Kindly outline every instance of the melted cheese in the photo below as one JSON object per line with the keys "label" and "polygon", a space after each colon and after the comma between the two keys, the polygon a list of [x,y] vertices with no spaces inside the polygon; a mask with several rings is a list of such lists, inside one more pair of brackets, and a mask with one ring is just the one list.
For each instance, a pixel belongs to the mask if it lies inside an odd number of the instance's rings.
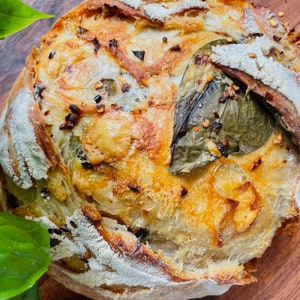
{"label": "melted cheese", "polygon": [[99,164],[102,162],[112,162],[120,159],[127,155],[131,145],[132,135],[133,118],[128,114],[117,112],[110,112],[112,113],[107,113],[102,117],[100,116],[93,121],[87,129],[86,133],[83,138],[83,146],[88,156],[90,162],[95,165]]}

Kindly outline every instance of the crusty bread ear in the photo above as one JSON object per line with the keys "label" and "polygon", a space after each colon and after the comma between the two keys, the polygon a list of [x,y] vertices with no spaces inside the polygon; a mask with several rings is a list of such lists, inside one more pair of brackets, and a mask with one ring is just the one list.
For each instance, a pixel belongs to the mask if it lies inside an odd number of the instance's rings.
{"label": "crusty bread ear", "polygon": [[[41,40],[41,46],[33,50],[11,94],[1,119],[0,154],[2,193],[1,202],[4,210],[44,223],[50,232],[52,261],[48,273],[71,289],[94,299],[189,299],[224,293],[231,285],[244,285],[255,281],[249,262],[262,256],[279,228],[298,221],[299,212],[296,197],[299,181],[299,153],[286,129],[299,141],[298,126],[299,118],[297,101],[293,97],[300,91],[296,80],[300,67],[300,59],[283,26],[272,27],[271,37],[263,19],[275,17],[269,12],[256,10],[248,3],[238,0],[227,5],[222,1],[140,1],[88,0],[61,17]],[[268,133],[261,144],[251,143],[247,151],[225,152],[224,147],[231,147],[227,137],[221,135],[225,111],[233,117],[229,125],[238,129],[243,121],[249,124],[246,136],[253,138],[267,128],[251,121],[249,110],[240,115],[234,108],[242,101],[249,101],[267,116],[278,116],[279,123],[267,117]],[[293,79],[293,94],[285,88],[268,85],[263,76],[257,77],[240,62],[233,66],[224,63],[236,46],[255,45],[261,39],[273,44],[272,51],[264,52],[264,45],[257,45],[265,65],[261,65],[256,53],[246,52],[237,56],[247,65],[250,61],[264,76],[269,64],[274,64]],[[200,141],[211,158],[185,174],[171,173],[169,167],[175,156],[170,146],[183,147],[182,153],[188,164],[198,159]],[[256,101],[271,101],[264,92],[271,90],[280,95],[280,105],[276,102],[268,113]],[[217,96],[206,97],[209,85],[215,83],[220,94],[217,103],[219,110],[206,109]],[[183,146],[178,142],[187,132],[193,138]],[[174,120],[181,119],[181,126],[174,139]],[[205,139],[196,138],[201,129],[206,131]],[[281,79],[279,74],[272,74],[274,81]],[[288,70],[292,61],[295,71]],[[190,106],[195,99],[203,101]],[[241,79],[251,75],[251,81]]]}
{"label": "crusty bread ear", "polygon": [[146,297],[152,300],[159,299],[186,299],[201,298],[210,295],[220,295],[227,291],[231,286],[231,284],[218,285],[213,280],[209,280],[185,282],[176,285],[158,286],[151,288],[120,286],[109,286],[93,287],[80,281],[72,276],[65,268],[55,263],[52,263],[49,268],[48,273],[50,276],[59,282],[64,284],[66,287],[75,292],[86,296],[92,299],[102,300],[111,299],[143,299]]}

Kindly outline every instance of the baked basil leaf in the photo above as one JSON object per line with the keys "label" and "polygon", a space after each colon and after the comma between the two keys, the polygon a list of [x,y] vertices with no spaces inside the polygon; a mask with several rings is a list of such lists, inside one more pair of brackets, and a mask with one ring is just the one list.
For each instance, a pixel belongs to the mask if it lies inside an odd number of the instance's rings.
{"label": "baked basil leaf", "polygon": [[247,91],[245,86],[238,82],[234,81],[210,62],[209,58],[210,48],[217,43],[211,43],[195,53],[185,73],[178,91],[175,113],[173,138],[171,148],[172,156],[169,171],[174,174],[188,173],[213,161],[222,156],[226,157],[231,154],[246,154],[264,145],[274,130],[274,121],[272,116],[255,98],[254,94]]}
{"label": "baked basil leaf", "polygon": [[51,18],[54,16],[52,15],[43,13],[36,10],[19,0],[0,0],[0,39],[5,37],[21,30],[25,28],[38,19]]}
{"label": "baked basil leaf", "polygon": [[40,223],[29,220],[7,213],[0,213],[0,299],[6,299],[17,296],[33,286],[38,279],[45,273],[50,262],[50,238],[47,229],[43,227]]}

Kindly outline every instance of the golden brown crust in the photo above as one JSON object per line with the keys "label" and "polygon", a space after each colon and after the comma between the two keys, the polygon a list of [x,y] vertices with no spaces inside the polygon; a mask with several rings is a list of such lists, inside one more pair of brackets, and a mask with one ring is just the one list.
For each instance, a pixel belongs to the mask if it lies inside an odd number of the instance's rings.
{"label": "golden brown crust", "polygon": [[32,105],[29,109],[29,115],[31,120],[34,127],[35,135],[36,136],[38,145],[39,145],[52,165],[56,165],[58,163],[58,159],[53,148],[53,145],[51,140],[47,133],[47,131],[43,123],[43,117],[39,109],[38,103],[34,102],[36,103],[32,103]]}

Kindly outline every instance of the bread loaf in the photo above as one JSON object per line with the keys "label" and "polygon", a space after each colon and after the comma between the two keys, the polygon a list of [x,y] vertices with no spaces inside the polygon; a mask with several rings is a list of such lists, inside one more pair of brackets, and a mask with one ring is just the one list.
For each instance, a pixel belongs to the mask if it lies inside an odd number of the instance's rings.
{"label": "bread loaf", "polygon": [[254,7],[243,0],[219,1],[143,1],[87,0],[60,18],[27,58],[26,65],[12,89],[0,121],[1,204],[5,210],[43,223],[50,231],[52,261],[48,273],[73,290],[94,299],[189,299],[225,293],[232,285],[250,284],[256,280],[252,273],[253,260],[262,256],[278,230],[298,222],[299,214],[297,199],[300,159],[299,153],[300,59],[293,37],[268,9]]}

